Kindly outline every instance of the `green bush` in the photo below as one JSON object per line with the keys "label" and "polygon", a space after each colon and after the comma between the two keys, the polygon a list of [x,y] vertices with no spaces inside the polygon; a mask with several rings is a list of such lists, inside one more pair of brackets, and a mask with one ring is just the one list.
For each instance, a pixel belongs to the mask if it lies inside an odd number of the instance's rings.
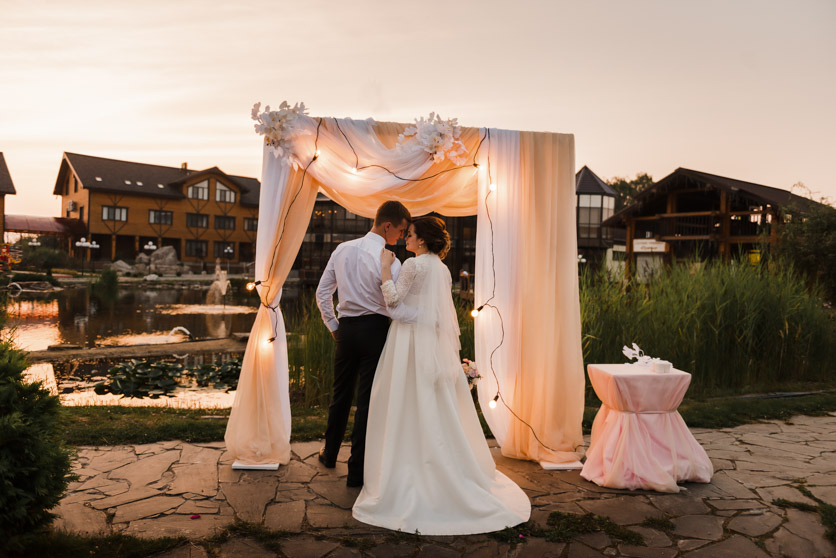
{"label": "green bush", "polygon": [[692,374],[691,394],[737,393],[767,390],[793,383],[832,381],[836,356],[836,321],[832,312],[822,302],[820,289],[809,290],[804,279],[787,267],[771,270],[764,266],[753,266],[743,260],[729,263],[718,262],[702,265],[675,265],[668,271],[656,274],[648,283],[627,285],[610,277],[605,270],[581,273],[580,290],[584,359],[586,363],[626,362],[621,346],[636,342],[646,354],[671,361],[675,367]]}
{"label": "green bush", "polygon": [[71,453],[64,444],[61,431],[58,398],[49,394],[39,383],[23,383],[22,373],[26,366],[24,353],[11,347],[4,341],[0,346],[0,547],[19,545],[22,536],[50,522],[53,516],[49,511],[57,505],[71,478]]}
{"label": "green bush", "polygon": [[100,296],[106,297],[114,297],[118,292],[118,276],[117,272],[111,269],[105,269],[100,275],[93,286],[93,293]]}
{"label": "green bush", "polygon": [[52,268],[66,266],[68,261],[67,253],[59,249],[45,246],[35,247],[30,247],[24,243],[21,265],[29,269],[42,270],[51,275]]}

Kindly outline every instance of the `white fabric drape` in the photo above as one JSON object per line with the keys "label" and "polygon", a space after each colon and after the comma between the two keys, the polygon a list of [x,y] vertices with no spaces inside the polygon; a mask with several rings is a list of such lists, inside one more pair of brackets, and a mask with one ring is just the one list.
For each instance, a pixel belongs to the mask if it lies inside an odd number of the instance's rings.
{"label": "white fabric drape", "polygon": [[[475,354],[481,377],[477,390],[484,417],[500,446],[504,443],[511,416],[507,408],[500,400],[492,410],[489,405],[499,390],[509,406],[513,400],[514,379],[518,371],[521,347],[513,332],[519,331],[520,306],[519,272],[522,272],[520,226],[521,214],[519,204],[519,195],[521,191],[520,162],[520,132],[490,129],[490,141],[483,144],[484,156],[480,157],[483,170],[479,177],[479,201],[477,217],[477,245],[474,293],[476,306],[489,301],[475,321]],[[491,193],[489,187],[492,181],[497,189]]]}
{"label": "white fabric drape", "polygon": [[[476,353],[482,379],[479,388],[481,406],[490,427],[506,455],[537,460],[544,457],[531,449],[533,434],[519,426],[502,403],[492,410],[487,404],[496,395],[497,381],[505,402],[524,420],[536,423],[537,435],[553,448],[549,461],[570,460],[580,437],[583,384],[575,254],[561,237],[568,235],[574,240],[574,168],[572,135],[526,133],[524,143],[518,131],[491,130],[490,139],[482,142],[486,129],[462,128],[461,137],[470,159],[461,169],[449,161],[433,164],[428,154],[394,149],[404,124],[302,117],[308,134],[297,137],[292,150],[299,169],[286,168],[265,146],[260,203],[255,279],[268,281],[259,288],[264,303],[277,309],[260,308],[245,354],[238,391],[226,435],[227,446],[235,459],[248,463],[288,462],[290,426],[287,352],[283,318],[278,306],[282,286],[304,236],[318,189],[355,214],[372,217],[380,203],[393,199],[403,202],[415,217],[434,211],[447,216],[478,215],[476,278],[476,305],[489,301],[476,322]],[[536,250],[553,253],[547,263],[562,262],[559,269],[526,277]],[[526,304],[539,304],[535,296],[521,294],[522,289],[547,292],[535,324],[526,315]],[[538,335],[522,335],[523,328],[535,329],[543,322]],[[523,375],[551,380],[519,383]],[[559,219],[559,226],[545,226],[542,236],[536,228]],[[548,214],[537,207],[540,199],[547,200]],[[489,182],[497,183],[497,190],[488,195]],[[275,342],[265,346],[265,339],[275,335]],[[532,419],[532,408],[539,414],[539,420]],[[472,164],[474,156],[481,165],[478,169]],[[559,197],[549,192],[560,188]],[[422,180],[406,181],[395,176]],[[564,308],[565,320],[557,315]],[[316,149],[321,153],[312,163]],[[556,339],[547,337],[554,330]]]}

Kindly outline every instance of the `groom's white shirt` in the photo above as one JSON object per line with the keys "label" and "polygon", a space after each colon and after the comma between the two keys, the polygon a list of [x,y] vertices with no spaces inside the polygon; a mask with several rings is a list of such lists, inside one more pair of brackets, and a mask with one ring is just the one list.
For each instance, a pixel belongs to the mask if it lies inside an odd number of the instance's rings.
{"label": "groom's white shirt", "polygon": [[[337,308],[339,318],[375,314],[390,316],[390,311],[386,307],[381,288],[380,252],[385,246],[385,239],[372,231],[363,237],[342,243],[333,252],[324,271],[316,291],[316,298],[323,320],[330,331],[337,331],[339,324],[333,308],[333,292],[337,290],[339,301]],[[392,277],[396,281],[401,269],[400,263],[396,258],[391,267]]]}

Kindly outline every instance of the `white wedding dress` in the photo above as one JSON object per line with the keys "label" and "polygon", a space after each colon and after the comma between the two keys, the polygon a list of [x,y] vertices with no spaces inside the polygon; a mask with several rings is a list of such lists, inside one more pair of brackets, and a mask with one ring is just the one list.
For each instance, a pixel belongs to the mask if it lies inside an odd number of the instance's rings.
{"label": "white wedding dress", "polygon": [[[496,531],[528,521],[531,509],[529,499],[515,483],[497,470],[483,434],[459,358],[459,330],[451,293],[451,277],[448,269],[436,255],[429,253],[405,261],[397,284],[388,281],[382,289],[393,319],[375,375],[371,396],[365,451],[364,486],[353,507],[353,516],[361,522],[394,530],[425,535],[463,535]],[[414,320],[414,309],[418,309],[417,323],[398,321],[399,309],[410,309]]]}

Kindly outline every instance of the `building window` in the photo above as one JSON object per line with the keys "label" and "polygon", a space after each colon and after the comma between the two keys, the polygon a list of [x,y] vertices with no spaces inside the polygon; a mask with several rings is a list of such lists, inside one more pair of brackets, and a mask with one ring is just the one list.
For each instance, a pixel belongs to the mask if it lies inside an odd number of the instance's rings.
{"label": "building window", "polygon": [[244,231],[257,231],[258,222],[258,218],[244,218]]}
{"label": "building window", "polygon": [[191,240],[187,239],[185,244],[186,256],[189,257],[205,258],[208,254],[208,242],[205,240]]}
{"label": "building window", "polygon": [[235,230],[235,217],[227,216],[219,216],[215,215],[215,229],[226,230]]}
{"label": "building window", "polygon": [[188,198],[193,199],[204,200],[208,200],[209,196],[209,192],[208,179],[201,182],[190,186],[189,186],[187,190],[187,194]]}
{"label": "building window", "polygon": [[155,210],[149,210],[149,224],[166,225],[172,225],[173,215],[172,211]]}
{"label": "building window", "polygon": [[235,203],[235,192],[222,184],[220,182],[216,182],[216,201],[223,203]]}
{"label": "building window", "polygon": [[602,195],[582,194],[578,196],[578,214],[577,221],[579,238],[599,238],[600,228],[600,224],[602,220]]}
{"label": "building window", "polygon": [[209,218],[208,220],[208,215],[204,214],[194,213],[186,213],[186,223],[187,227],[192,228],[208,228]]}
{"label": "building window", "polygon": [[79,218],[82,222],[84,219],[84,206],[79,206]]}
{"label": "building window", "polygon": [[214,244],[214,257],[217,258],[234,259],[234,243],[230,242],[226,242],[216,241]]}
{"label": "building window", "polygon": [[127,221],[128,208],[124,207],[114,206],[102,206],[102,221]]}

